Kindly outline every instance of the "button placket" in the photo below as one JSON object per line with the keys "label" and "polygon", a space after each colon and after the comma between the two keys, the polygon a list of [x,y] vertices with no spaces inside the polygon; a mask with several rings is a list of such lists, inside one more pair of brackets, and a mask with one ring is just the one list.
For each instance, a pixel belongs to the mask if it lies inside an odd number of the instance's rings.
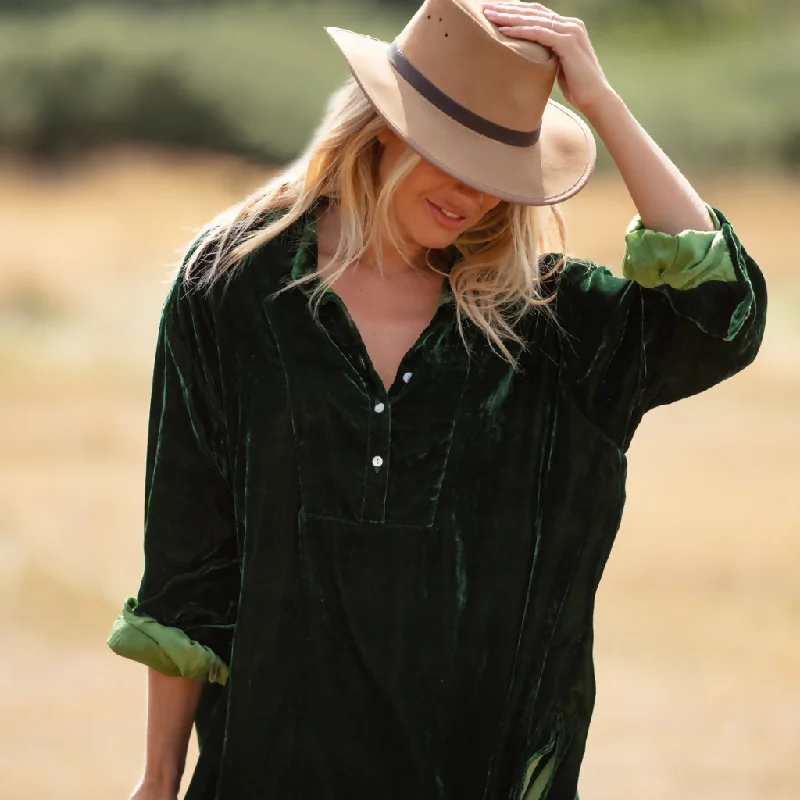
{"label": "button placket", "polygon": [[381,522],[385,521],[387,488],[389,479],[391,427],[391,407],[386,397],[376,397],[371,404],[368,423],[369,427],[369,440],[368,464],[366,473],[363,520]]}

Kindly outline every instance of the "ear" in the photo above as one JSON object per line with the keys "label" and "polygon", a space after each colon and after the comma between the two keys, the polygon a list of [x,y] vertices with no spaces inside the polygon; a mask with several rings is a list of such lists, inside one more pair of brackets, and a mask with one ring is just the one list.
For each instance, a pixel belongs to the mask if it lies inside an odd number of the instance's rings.
{"label": "ear", "polygon": [[388,128],[385,128],[376,135],[377,139],[382,146],[386,147],[389,142],[392,135]]}

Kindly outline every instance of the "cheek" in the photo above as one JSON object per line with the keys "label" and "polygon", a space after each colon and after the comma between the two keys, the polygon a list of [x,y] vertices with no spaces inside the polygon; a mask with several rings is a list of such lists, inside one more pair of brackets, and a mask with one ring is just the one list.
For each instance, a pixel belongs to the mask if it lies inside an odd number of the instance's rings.
{"label": "cheek", "polygon": [[482,216],[484,216],[497,207],[501,202],[501,200],[496,198],[490,197],[485,197],[484,202],[482,206]]}
{"label": "cheek", "polygon": [[413,172],[400,186],[395,196],[395,212],[400,222],[409,230],[413,230],[415,225],[419,225],[420,221],[427,218],[427,213],[425,197],[430,194],[431,188],[427,181],[420,179],[424,176],[415,175]]}

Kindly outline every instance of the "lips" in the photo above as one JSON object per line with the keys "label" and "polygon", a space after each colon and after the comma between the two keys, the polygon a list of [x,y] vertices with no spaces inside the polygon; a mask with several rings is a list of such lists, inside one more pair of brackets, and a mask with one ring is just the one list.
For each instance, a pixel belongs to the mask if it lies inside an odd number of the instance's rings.
{"label": "lips", "polygon": [[459,231],[463,230],[467,222],[466,216],[453,217],[446,213],[442,207],[426,199],[427,206],[438,226],[453,231]]}
{"label": "lips", "polygon": [[428,201],[433,205],[446,216],[454,221],[460,221],[466,219],[469,215],[458,208],[446,205],[439,204],[432,201]]}

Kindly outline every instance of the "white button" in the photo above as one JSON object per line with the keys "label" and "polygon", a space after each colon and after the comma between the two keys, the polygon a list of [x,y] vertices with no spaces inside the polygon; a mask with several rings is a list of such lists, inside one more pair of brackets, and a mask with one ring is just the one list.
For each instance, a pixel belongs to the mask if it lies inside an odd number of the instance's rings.
{"label": "white button", "polygon": [[403,374],[402,379],[405,383],[409,382],[412,376],[412,372],[407,372]]}
{"label": "white button", "polygon": [[375,456],[372,461],[373,465],[377,468],[379,468],[383,463],[383,459],[379,456]]}
{"label": "white button", "polygon": [[384,404],[380,402],[374,407],[374,411],[379,414],[383,412],[385,408]]}

